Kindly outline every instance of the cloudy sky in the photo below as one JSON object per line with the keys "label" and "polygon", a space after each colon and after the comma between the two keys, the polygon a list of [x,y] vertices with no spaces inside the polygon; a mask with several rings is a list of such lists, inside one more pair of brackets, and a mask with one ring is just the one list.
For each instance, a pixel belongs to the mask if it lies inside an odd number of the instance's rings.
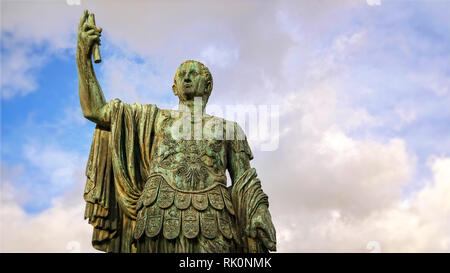
{"label": "cloudy sky", "polygon": [[279,139],[277,149],[265,151],[257,140],[249,139],[255,158],[252,162],[268,195],[280,252],[450,252],[450,19],[450,1],[440,0],[246,1],[183,2],[179,1],[108,1],[67,0],[1,1],[1,159],[0,252],[94,252],[90,244],[92,229],[83,219],[84,203],[82,196],[85,180],[84,172],[95,125],[83,118],[79,104],[75,52],[77,24],[84,8],[96,14],[96,25],[103,27],[101,51],[103,62],[94,66],[107,100],[118,98],[126,102],[154,103],[163,108],[171,108],[178,103],[171,91],[173,76],[179,64],[188,59],[198,60],[209,66],[214,78],[214,89],[209,103],[219,105],[279,105]]}

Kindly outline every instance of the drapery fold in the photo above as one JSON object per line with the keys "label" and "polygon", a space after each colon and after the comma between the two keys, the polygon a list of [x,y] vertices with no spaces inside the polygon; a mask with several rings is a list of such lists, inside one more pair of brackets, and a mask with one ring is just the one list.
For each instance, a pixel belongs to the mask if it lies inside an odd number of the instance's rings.
{"label": "drapery fold", "polygon": [[233,185],[230,189],[231,193],[231,198],[237,218],[236,229],[239,233],[237,238],[240,238],[240,246],[242,252],[259,253],[268,252],[262,243],[258,240],[248,237],[245,231],[250,225],[251,220],[259,205],[264,204],[268,206],[268,197],[262,190],[260,181],[257,177],[256,169],[249,167]]}
{"label": "drapery fold", "polygon": [[[136,252],[131,241],[137,215],[136,206],[150,172],[151,151],[154,137],[153,127],[158,109],[156,105],[128,104],[116,99],[111,101],[106,105],[110,122],[110,128],[105,128],[97,125],[95,129],[89,157],[86,168],[87,179],[84,194],[86,204],[85,217],[94,228],[92,241],[94,248],[107,252]],[[260,241],[248,237],[245,231],[250,225],[251,218],[260,204],[268,205],[268,198],[261,188],[261,184],[253,167],[243,173],[230,189],[231,199],[236,215],[236,228],[239,252],[268,252]],[[251,160],[253,156],[246,140],[235,139],[232,146],[235,152],[245,152]]]}
{"label": "drapery fold", "polygon": [[136,216],[136,204],[150,171],[150,151],[153,137],[152,130],[157,111],[157,105],[128,104],[116,99],[109,102],[106,106],[111,118],[110,123],[110,128],[104,128],[97,125],[95,129],[86,171],[87,179],[84,194],[86,204],[85,217],[94,228],[92,243],[95,249],[108,252],[133,252],[132,245],[132,231],[134,227]]}

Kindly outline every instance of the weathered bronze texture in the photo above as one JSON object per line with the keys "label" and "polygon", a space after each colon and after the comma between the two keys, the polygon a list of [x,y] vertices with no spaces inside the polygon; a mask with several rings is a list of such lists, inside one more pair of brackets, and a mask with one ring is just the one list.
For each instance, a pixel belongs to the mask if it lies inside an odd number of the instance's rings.
{"label": "weathered bronze texture", "polygon": [[[85,217],[94,228],[92,243],[96,249],[108,252],[250,252],[257,253],[276,250],[276,236],[269,209],[268,196],[263,192],[255,169],[249,165],[253,155],[241,128],[237,123],[205,114],[204,109],[212,90],[213,80],[207,67],[196,61],[187,61],[181,64],[176,72],[172,89],[179,100],[180,110],[160,109],[154,104],[128,104],[115,99],[107,103],[94,72],[92,60],[101,61],[99,48],[101,29],[95,26],[94,16],[85,11],[79,23],[76,60],[78,69],[80,102],[84,117],[97,124],[86,169],[87,180],[84,195],[86,203]],[[191,118],[188,123],[190,128],[183,138],[179,137],[176,125],[186,117]],[[196,98],[201,102],[200,116],[194,115]],[[227,186],[226,170],[232,179],[232,186]],[[216,125],[213,130],[205,130],[205,126],[212,123]]]}

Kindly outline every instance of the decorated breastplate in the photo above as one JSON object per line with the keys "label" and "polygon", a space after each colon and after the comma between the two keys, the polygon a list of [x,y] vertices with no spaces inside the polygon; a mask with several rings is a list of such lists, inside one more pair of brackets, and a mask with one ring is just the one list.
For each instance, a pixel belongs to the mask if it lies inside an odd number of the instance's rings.
{"label": "decorated breastplate", "polygon": [[229,239],[233,238],[233,231],[232,218],[235,213],[233,209],[229,191],[226,185],[226,152],[224,140],[210,139],[192,140],[176,139],[172,136],[171,127],[174,121],[168,110],[162,110],[158,115],[155,122],[155,134],[152,146],[151,157],[151,175],[147,180],[136,207],[138,213],[133,236],[138,241],[144,234],[148,238],[154,238],[160,234],[168,240],[176,238],[181,234],[187,238],[193,239],[201,234],[207,238],[212,239],[221,234],[225,238]]}
{"label": "decorated breastplate", "polygon": [[166,112],[162,112],[162,114],[157,118],[154,141],[152,151],[151,164],[151,173],[162,173],[167,177],[168,183],[181,190],[195,191],[202,190],[215,183],[221,183],[226,185],[226,159],[225,142],[220,139],[213,139],[209,138],[196,140],[175,138],[172,134],[171,126],[175,120]]}

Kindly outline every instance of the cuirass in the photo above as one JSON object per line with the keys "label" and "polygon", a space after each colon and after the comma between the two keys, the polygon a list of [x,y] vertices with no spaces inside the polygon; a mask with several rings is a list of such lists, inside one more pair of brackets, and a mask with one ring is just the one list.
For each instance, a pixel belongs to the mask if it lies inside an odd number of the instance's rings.
{"label": "cuirass", "polygon": [[[196,191],[205,189],[215,183],[220,183],[226,186],[226,142],[222,139],[218,139],[208,134],[209,130],[203,130],[203,135],[198,139],[194,139],[193,134],[191,139],[184,139],[173,135],[175,123],[178,119],[173,115],[171,110],[160,110],[156,117],[154,129],[154,135],[151,153],[151,173],[162,173],[169,180],[168,183],[181,190]],[[201,126],[210,119],[215,117],[206,116]]]}
{"label": "cuirass", "polygon": [[234,238],[233,233],[232,218],[235,214],[228,189],[226,185],[226,142],[221,139],[215,139],[208,136],[204,139],[195,140],[181,139],[173,136],[172,125],[178,120],[172,116],[170,110],[160,110],[156,116],[151,154],[150,176],[146,182],[142,194],[137,203],[136,208],[138,212],[136,224],[133,235],[137,241],[144,235],[149,238],[155,238],[160,235],[169,240],[175,239],[181,234],[187,238],[192,239],[202,234],[205,238],[214,239],[220,234],[228,240]]}

